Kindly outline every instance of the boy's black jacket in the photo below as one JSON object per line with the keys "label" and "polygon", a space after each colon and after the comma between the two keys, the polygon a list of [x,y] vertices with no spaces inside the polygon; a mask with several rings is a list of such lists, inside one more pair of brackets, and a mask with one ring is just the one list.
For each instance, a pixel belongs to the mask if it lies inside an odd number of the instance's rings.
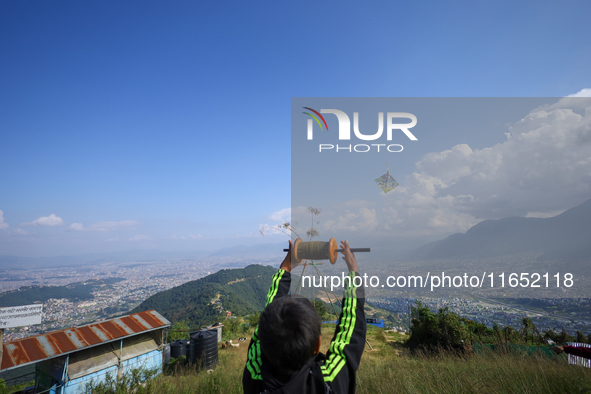
{"label": "boy's black jacket", "polygon": [[[347,286],[342,303],[343,308],[332,340],[327,355],[321,354],[312,357],[305,366],[291,376],[288,382],[283,383],[273,377],[272,368],[264,362],[264,358],[261,353],[257,329],[254,333],[248,351],[248,358],[243,376],[243,388],[245,393],[252,394],[267,393],[271,394],[332,393],[355,393],[355,376],[365,345],[366,325],[364,311],[364,287]],[[281,269],[273,277],[273,281],[267,296],[266,306],[277,297],[287,296],[291,281],[291,274]],[[360,274],[352,272],[348,275],[352,279]]]}

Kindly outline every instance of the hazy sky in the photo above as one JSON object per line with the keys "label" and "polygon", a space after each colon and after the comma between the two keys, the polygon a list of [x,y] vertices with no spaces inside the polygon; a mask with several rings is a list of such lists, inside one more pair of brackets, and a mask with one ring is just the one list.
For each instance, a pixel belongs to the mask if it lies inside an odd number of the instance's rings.
{"label": "hazy sky", "polygon": [[[285,218],[291,203],[290,108],[292,97],[487,97],[495,96],[560,97],[591,87],[591,32],[588,27],[589,2],[510,2],[506,1],[403,4],[396,2],[300,2],[287,4],[274,2],[78,2],[0,1],[0,255],[53,255],[134,249],[187,250],[282,241],[280,236],[259,236],[260,224],[274,224]],[[466,157],[466,153],[444,143],[434,148],[431,156],[417,157],[418,167],[408,169],[403,176],[410,176],[416,171],[431,171],[446,150]],[[470,149],[485,149],[503,141],[504,135],[484,135],[471,137]]]}

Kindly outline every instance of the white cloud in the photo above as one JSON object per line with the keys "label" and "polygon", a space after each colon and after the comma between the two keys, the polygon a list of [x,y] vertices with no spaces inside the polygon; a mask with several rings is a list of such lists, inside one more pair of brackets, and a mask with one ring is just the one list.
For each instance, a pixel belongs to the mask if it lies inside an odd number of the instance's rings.
{"label": "white cloud", "polygon": [[292,208],[286,208],[281,210],[274,212],[268,215],[268,218],[271,222],[271,224],[267,223],[259,225],[259,234],[266,235],[274,235],[290,233],[287,229],[283,228],[284,223],[288,222],[291,223],[292,217]]}
{"label": "white cloud", "polygon": [[79,231],[84,231],[86,230],[81,223],[72,223],[69,227],[70,230]]}
{"label": "white cloud", "polygon": [[286,208],[279,211],[273,212],[273,213],[269,215],[269,219],[274,222],[280,222],[282,223],[287,221],[287,222],[291,221],[291,208]]}
{"label": "white cloud", "polygon": [[196,236],[191,234],[190,237],[193,239],[201,239],[204,237],[200,234],[199,234]]}
{"label": "white cloud", "polygon": [[323,231],[332,231],[336,230],[353,231],[361,230],[364,231],[374,231],[378,225],[378,222],[375,209],[369,209],[365,207],[362,207],[354,211],[348,209],[339,214],[337,218],[327,220],[323,225],[321,221],[320,229]]}
{"label": "white cloud", "polygon": [[9,226],[9,224],[4,222],[3,212],[4,211],[0,210],[0,230],[3,230],[8,228]]}
{"label": "white cloud", "polygon": [[398,209],[399,216],[415,221],[428,212],[429,217],[418,221],[425,228],[447,227],[453,231],[463,231],[482,219],[512,216],[551,217],[591,197],[591,100],[577,99],[577,106],[586,108],[583,115],[563,106],[572,104],[572,99],[562,99],[559,103],[544,109],[536,109],[512,126],[506,140],[491,147],[475,150],[464,144],[458,145],[449,150],[425,155],[417,164],[419,171],[412,174],[404,188],[399,192],[383,196]]}
{"label": "white cloud", "polygon": [[152,239],[148,236],[144,235],[137,235],[128,239],[131,241],[136,241],[148,240]]}
{"label": "white cloud", "polygon": [[28,232],[20,228],[17,228],[11,232],[14,234],[20,235],[24,235],[28,234]]}
{"label": "white cloud", "polygon": [[46,226],[50,227],[64,225],[64,220],[63,222],[62,218],[58,217],[54,214],[52,214],[46,217],[41,217],[31,222],[22,223],[20,226]]}
{"label": "white cloud", "polygon": [[557,210],[559,211],[543,212],[528,212],[525,216],[525,217],[530,218],[548,218],[557,216],[565,211],[566,210]]}
{"label": "white cloud", "polygon": [[565,97],[591,97],[591,89],[589,88],[585,88],[580,91],[574,94],[572,94]]}

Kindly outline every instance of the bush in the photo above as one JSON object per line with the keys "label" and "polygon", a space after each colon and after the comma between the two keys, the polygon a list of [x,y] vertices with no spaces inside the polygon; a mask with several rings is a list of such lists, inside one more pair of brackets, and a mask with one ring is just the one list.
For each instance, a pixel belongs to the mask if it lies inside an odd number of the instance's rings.
{"label": "bush", "polygon": [[179,321],[174,323],[168,332],[167,342],[172,342],[176,340],[189,339],[189,331],[190,329],[188,321],[184,320],[185,321]]}
{"label": "bush", "polygon": [[247,323],[236,318],[231,318],[224,321],[224,337],[230,338],[234,336],[247,334],[249,331],[251,326]]}
{"label": "bush", "polygon": [[253,328],[258,326],[260,319],[260,312],[258,312],[251,314],[249,317],[250,324]]}
{"label": "bush", "polygon": [[141,394],[152,393],[153,389],[151,379],[157,375],[159,370],[156,368],[152,369],[140,368],[134,368],[127,372],[119,379],[112,373],[106,374],[104,382],[96,382],[93,380],[86,384],[85,389],[85,394],[124,394],[132,392],[134,393]]}
{"label": "bush", "polygon": [[472,333],[471,338],[478,341],[483,342],[496,342],[497,338],[494,329],[489,329],[486,325],[466,319],[462,319],[468,330]]}
{"label": "bush", "polygon": [[470,340],[470,332],[464,323],[463,319],[456,314],[452,312],[446,307],[441,309],[436,313],[431,312],[429,308],[418,301],[416,306],[412,306],[411,335],[408,343],[413,347],[420,347],[432,350],[439,348],[448,349],[455,349],[462,350]]}
{"label": "bush", "polygon": [[560,334],[552,330],[548,330],[544,335],[544,338],[548,338],[555,342],[558,345],[565,345],[567,341],[568,342],[575,342],[576,338],[567,334],[567,332],[563,329]]}
{"label": "bush", "polygon": [[183,370],[187,364],[187,357],[185,356],[181,356],[177,358],[172,358],[170,362],[167,364],[163,366],[163,373],[170,375],[174,375],[175,374],[179,371]]}

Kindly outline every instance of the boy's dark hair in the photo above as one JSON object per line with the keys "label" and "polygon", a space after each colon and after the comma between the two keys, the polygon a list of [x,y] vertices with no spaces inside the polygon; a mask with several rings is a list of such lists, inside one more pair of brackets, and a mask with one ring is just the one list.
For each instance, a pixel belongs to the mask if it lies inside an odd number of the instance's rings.
{"label": "boy's dark hair", "polygon": [[277,299],[267,306],[260,317],[258,332],[262,355],[273,368],[274,377],[281,381],[287,381],[293,372],[300,370],[314,353],[315,347],[321,332],[321,320],[316,310],[309,300],[302,297],[294,298],[286,296]]}

